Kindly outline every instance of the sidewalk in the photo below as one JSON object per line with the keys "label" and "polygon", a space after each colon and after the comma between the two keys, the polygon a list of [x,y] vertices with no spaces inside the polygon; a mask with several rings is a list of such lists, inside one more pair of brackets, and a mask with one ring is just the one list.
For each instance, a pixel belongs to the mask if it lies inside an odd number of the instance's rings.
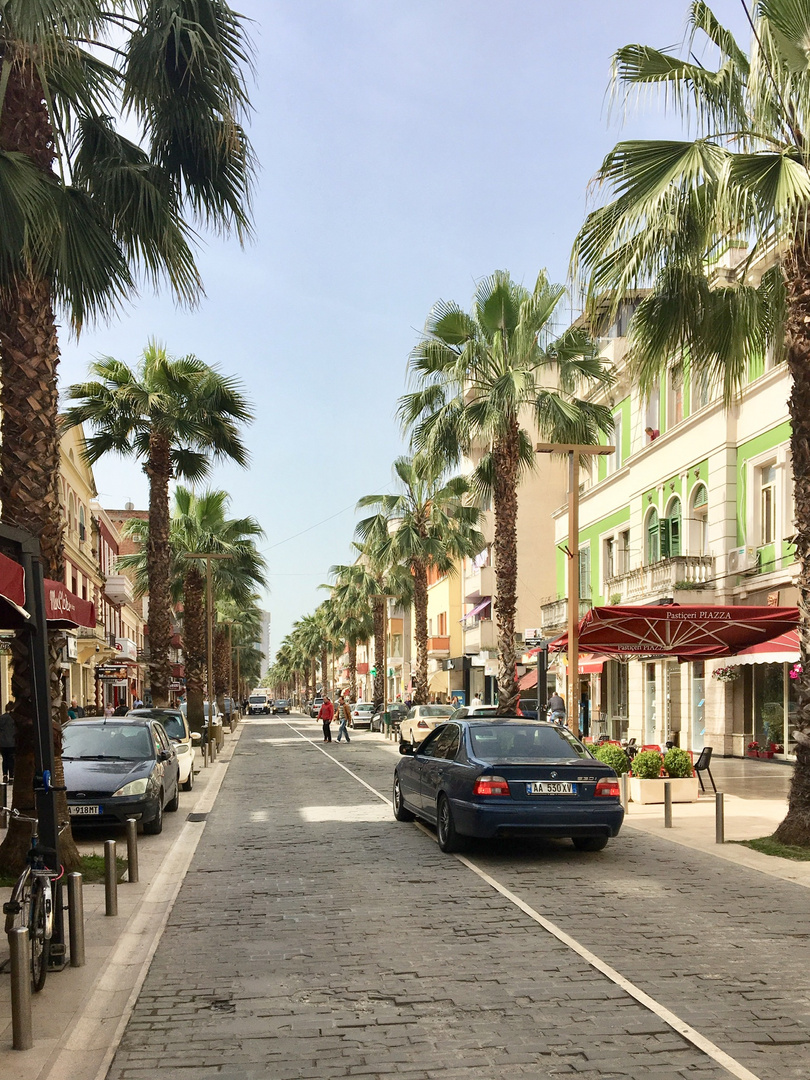
{"label": "sidewalk", "polygon": [[[199,772],[194,792],[181,798],[181,812],[167,816],[163,834],[140,845],[140,883],[119,886],[119,917],[104,917],[104,885],[84,886],[87,966],[50,975],[44,991],[33,999],[34,1048],[23,1053],[11,1050],[9,976],[0,974],[0,1076],[23,1080],[103,1080],[130,1015],[176,897],[206,823],[186,821],[188,815],[210,812],[244,726],[240,725],[213,767]],[[715,800],[712,795],[695,804],[674,804],[672,829],[663,829],[663,806],[630,805],[624,827],[653,833],[668,841],[810,888],[810,863],[795,863],[769,857],[732,843],[715,844]],[[745,798],[730,794],[725,797],[726,840],[750,838],[771,834],[784,815],[787,806],[783,798]],[[397,745],[382,735],[360,731],[351,733],[362,743],[372,743],[392,756],[398,755]],[[317,722],[293,716],[290,721],[315,728]],[[0,947],[0,960],[8,954]],[[100,851],[100,843],[88,846]],[[728,766],[737,772],[735,761]]]}
{"label": "sidewalk", "polygon": [[[196,773],[194,791],[181,794],[179,813],[164,815],[164,831],[157,837],[139,837],[139,882],[118,884],[118,917],[106,917],[104,884],[84,885],[86,966],[49,974],[44,991],[33,995],[33,1049],[26,1051],[12,1050],[10,979],[8,973],[0,974],[0,1077],[25,1080],[103,1080],[141,986],[184,877],[204,828],[204,821],[188,822],[188,816],[210,812],[243,729],[241,723],[233,735],[226,735],[225,746],[213,765]],[[103,840],[95,841],[79,840],[82,854],[103,853]],[[118,854],[127,854],[124,833],[118,835]],[[0,962],[8,958],[8,947],[4,939],[0,945]]]}

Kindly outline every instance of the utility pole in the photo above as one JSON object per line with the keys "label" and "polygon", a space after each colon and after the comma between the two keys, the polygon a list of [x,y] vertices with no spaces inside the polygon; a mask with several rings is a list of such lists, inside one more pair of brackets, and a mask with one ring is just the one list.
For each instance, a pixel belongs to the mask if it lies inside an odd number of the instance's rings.
{"label": "utility pole", "polygon": [[207,619],[207,682],[208,704],[207,752],[211,752],[211,747],[213,736],[214,681],[213,674],[213,600],[212,569],[211,564],[213,560],[232,560],[234,555],[226,553],[185,553],[184,557],[190,559],[204,559],[206,563],[206,597]]}
{"label": "utility pole", "polygon": [[[536,453],[554,453],[567,454],[569,467],[568,494],[568,541],[566,553],[568,559],[567,594],[568,671],[566,691],[568,725],[574,735],[578,735],[579,698],[579,659],[578,636],[579,610],[579,479],[580,455],[606,456],[615,452],[615,446],[537,443]],[[539,703],[539,689],[538,685],[538,707]]]}

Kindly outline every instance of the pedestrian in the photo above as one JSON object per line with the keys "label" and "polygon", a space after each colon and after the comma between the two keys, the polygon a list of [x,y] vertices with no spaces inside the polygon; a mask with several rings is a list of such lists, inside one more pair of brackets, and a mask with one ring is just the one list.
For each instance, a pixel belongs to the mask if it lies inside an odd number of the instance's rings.
{"label": "pedestrian", "polygon": [[11,782],[14,777],[15,739],[15,725],[13,716],[10,711],[14,702],[9,702],[5,711],[0,714],[0,757],[2,761],[2,777],[4,782]]}
{"label": "pedestrian", "polygon": [[317,716],[322,721],[323,737],[323,741],[331,743],[331,725],[334,715],[334,710],[330,697],[326,696]]}
{"label": "pedestrian", "polygon": [[482,705],[482,701],[479,695],[476,693],[471,702],[471,708],[477,708]]}
{"label": "pedestrian", "polygon": [[104,708],[104,717],[107,718],[112,717],[114,712],[114,708],[111,702],[108,702]]}
{"label": "pedestrian", "polygon": [[138,695],[136,695],[133,702],[133,708],[143,708],[143,702]]}
{"label": "pedestrian", "polygon": [[77,701],[75,698],[71,698],[70,706],[67,711],[67,715],[69,719],[74,720],[78,717],[78,710]]}
{"label": "pedestrian", "polygon": [[564,699],[555,691],[548,700],[547,707],[549,718],[556,723],[563,723],[565,719],[566,709]]}
{"label": "pedestrian", "polygon": [[338,708],[338,716],[340,723],[337,738],[337,742],[341,742],[341,736],[345,737],[347,744],[351,741],[348,734],[347,725],[351,718],[351,710],[348,703],[345,698],[339,699]]}

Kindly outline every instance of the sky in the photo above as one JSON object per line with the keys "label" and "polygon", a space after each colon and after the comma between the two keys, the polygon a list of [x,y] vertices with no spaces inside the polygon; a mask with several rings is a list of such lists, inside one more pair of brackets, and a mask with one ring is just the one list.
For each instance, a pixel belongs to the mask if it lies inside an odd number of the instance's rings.
{"label": "sky", "polygon": [[[242,249],[235,240],[201,234],[198,259],[206,294],[194,311],[178,308],[169,294],[144,291],[114,320],[85,330],[78,341],[62,331],[61,387],[83,380],[93,358],[109,354],[134,365],[150,337],[161,341],[172,355],[192,354],[240,379],[256,415],[244,436],[251,453],[250,469],[218,464],[208,483],[231,493],[231,516],[253,515],[263,528],[269,587],[261,602],[271,614],[271,653],[298,620],[324,599],[330,565],[351,561],[356,501],[363,495],[393,490],[390,464],[407,449],[395,416],[397,398],[407,390],[407,360],[433,303],[442,298],[469,307],[477,280],[501,268],[530,288],[543,267],[553,280],[565,282],[572,242],[589,206],[588,185],[603,158],[620,137],[671,137],[657,105],[623,118],[607,106],[611,55],[623,44],[674,46],[683,40],[688,3],[681,0],[230,0],[245,17],[254,56],[248,127],[258,164],[253,206],[254,238]],[[93,468],[101,504],[147,506],[147,480],[136,462],[110,457]],[[715,0],[711,9],[746,44],[749,36],[740,0]]]}

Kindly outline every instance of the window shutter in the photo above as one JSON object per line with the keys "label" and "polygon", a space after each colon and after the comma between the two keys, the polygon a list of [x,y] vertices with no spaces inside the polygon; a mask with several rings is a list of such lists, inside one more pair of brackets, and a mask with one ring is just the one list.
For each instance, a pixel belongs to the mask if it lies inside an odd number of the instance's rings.
{"label": "window shutter", "polygon": [[668,518],[659,522],[659,558],[663,559],[670,556],[670,522]]}

